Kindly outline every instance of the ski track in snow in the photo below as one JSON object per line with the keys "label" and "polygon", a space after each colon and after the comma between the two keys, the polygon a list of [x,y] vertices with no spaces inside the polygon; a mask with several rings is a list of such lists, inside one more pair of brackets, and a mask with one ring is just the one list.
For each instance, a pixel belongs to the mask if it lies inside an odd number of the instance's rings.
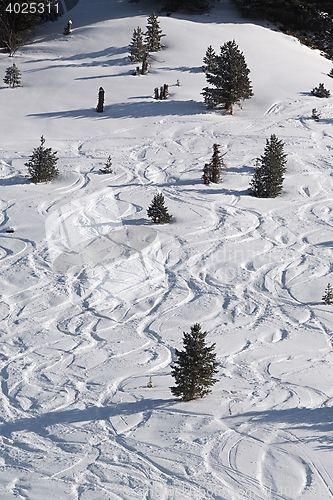
{"label": "ski track in snow", "polygon": [[[118,202],[117,214],[125,224],[145,217],[145,207],[133,188],[133,180],[142,186],[148,201],[157,186],[163,185],[170,212],[176,214],[174,237],[165,238],[164,226],[160,229],[159,248],[147,250],[147,259],[153,250],[160,266],[114,293],[110,286],[117,261],[70,268],[68,273],[54,272],[50,262],[45,261],[48,246],[11,235],[2,235],[3,283],[12,283],[13,292],[2,296],[1,311],[5,328],[1,366],[2,385],[3,457],[7,477],[14,477],[8,495],[30,498],[24,485],[29,481],[29,489],[52,483],[62,497],[81,498],[86,484],[102,498],[220,498],[218,490],[228,499],[242,494],[252,498],[311,498],[312,487],[328,498],[333,494],[332,480],[323,463],[284,425],[258,423],[255,417],[235,420],[228,429],[215,414],[207,417],[179,411],[180,406],[167,399],[149,407],[145,400],[150,394],[145,386],[150,375],[156,380],[167,376],[173,355],[173,345],[163,339],[163,330],[181,323],[187,329],[187,318],[201,310],[200,322],[224,326],[221,332],[243,332],[244,345],[227,341],[225,348],[229,352],[220,361],[228,381],[240,380],[239,387],[229,391],[229,415],[245,414],[257,409],[324,407],[330,396],[319,389],[289,381],[307,365],[305,357],[289,368],[287,362],[294,348],[292,338],[299,335],[320,335],[320,350],[330,353],[332,330],[319,309],[298,297],[309,278],[320,279],[330,272],[330,254],[324,246],[313,252],[313,244],[332,223],[330,190],[312,198],[308,193],[306,203],[296,200],[287,208],[278,208],[265,214],[242,205],[242,196],[230,196],[219,206],[214,192],[209,206],[203,205],[204,189],[196,184],[182,190],[173,180],[180,172],[171,157],[190,154],[191,145],[188,141],[158,140],[165,136],[162,129],[160,135],[132,154],[135,174],[120,191],[110,175],[106,183],[113,183],[114,199],[105,192],[104,176],[97,177],[95,172],[81,173],[87,154],[83,154],[80,168],[66,187],[55,190],[48,204],[41,202],[35,207],[46,222],[55,213],[64,213],[64,222],[72,217],[81,228],[83,241],[89,240],[89,229],[98,237],[109,206]],[[174,441],[173,462],[168,458],[169,444],[149,443],[149,426],[163,423],[167,414],[176,419],[178,428],[188,427],[183,437],[170,428],[166,431]],[[26,287],[15,290],[15,269],[19,266],[26,277]],[[31,329],[37,317],[39,325],[43,316],[43,325],[26,345],[26,324]],[[85,205],[65,203],[73,192]],[[281,468],[294,472],[281,484]],[[33,479],[28,479],[37,461],[40,465]],[[203,438],[195,438],[195,427],[208,429],[199,433]],[[227,173],[226,185],[233,183],[233,173]],[[104,372],[118,374],[106,382]],[[50,466],[54,461],[60,465],[55,473]],[[3,225],[7,224],[9,207],[3,216]],[[131,374],[126,376],[126,367],[132,365]],[[176,122],[171,127],[179,138]],[[239,393],[247,387],[245,400]],[[49,316],[50,307],[58,312]],[[166,159],[161,163],[158,151]],[[142,265],[138,257],[134,266]],[[311,232],[306,231],[311,219]]]}
{"label": "ski track in snow", "polygon": [[[47,490],[49,499],[162,499],[281,500],[318,498],[328,500],[333,497],[331,448],[332,362],[332,313],[314,295],[324,288],[332,272],[333,184],[330,172],[333,147],[331,124],[309,120],[310,97],[274,102],[261,117],[247,120],[236,133],[214,114],[202,124],[199,118],[172,117],[146,124],[146,136],[136,128],[113,131],[110,137],[92,136],[83,141],[67,141],[60,152],[61,179],[29,194],[22,182],[22,196],[37,228],[35,238],[31,239],[18,205],[11,196],[1,198],[0,243],[1,282],[0,423],[1,432],[0,489],[2,499],[22,498],[40,500]],[[208,404],[175,402],[170,395],[170,370],[175,348],[181,348],[181,333],[197,322],[210,332],[209,340],[216,343],[220,375]],[[290,174],[280,203],[274,205],[250,198],[246,191],[260,147],[255,139],[278,130],[289,151]],[[203,164],[211,157],[211,144],[217,141],[226,149],[227,172],[222,184],[204,186],[200,179]],[[146,220],[146,209],[158,190],[164,193],[169,211],[175,217],[171,225],[155,227]],[[19,157],[26,158],[30,152],[21,150],[1,161],[3,183],[11,186]],[[116,173],[103,176],[97,171],[110,153]],[[322,115],[330,115],[331,103],[322,103]],[[19,221],[14,233],[6,233],[13,219]],[[154,389],[146,387],[151,376]]]}

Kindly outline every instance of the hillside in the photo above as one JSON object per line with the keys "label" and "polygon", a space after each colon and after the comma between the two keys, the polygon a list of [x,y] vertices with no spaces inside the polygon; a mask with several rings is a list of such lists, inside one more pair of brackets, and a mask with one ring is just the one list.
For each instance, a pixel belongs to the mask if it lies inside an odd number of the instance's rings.
{"label": "hillside", "polygon": [[[330,500],[333,496],[332,423],[333,382],[332,361],[333,310],[320,299],[332,277],[333,177],[332,99],[313,98],[310,90],[321,82],[333,92],[333,79],[327,76],[332,62],[266,24],[255,24],[240,18],[235,7],[221,0],[208,16],[159,15],[166,48],[154,55],[149,75],[131,76],[136,64],[128,61],[128,46],[134,29],[144,25],[155,4],[107,0],[82,0],[62,18],[40,27],[35,41],[19,50],[13,59],[0,55],[0,75],[14,60],[22,74],[22,88],[11,89],[1,85],[1,173],[0,282],[1,286],[0,499],[58,500],[211,499],[219,500],[272,499]],[[206,82],[201,66],[206,49],[234,39],[245,54],[255,95],[231,115],[205,109],[200,93]],[[207,343],[215,342],[219,366],[218,381],[210,395],[198,401],[180,402],[171,397],[171,364],[182,345],[182,333],[197,321],[208,332]],[[275,199],[254,199],[247,192],[256,161],[271,133],[284,141],[288,160],[283,194]],[[25,164],[43,134],[46,146],[57,150],[59,175],[51,184],[30,184]],[[214,143],[219,143],[228,169],[222,184],[205,186],[201,180],[203,165],[210,160]],[[174,222],[154,226],[147,218],[146,209],[157,192],[162,191]],[[153,100],[153,90],[167,82],[171,94],[166,102]],[[105,111],[100,115],[95,111],[99,86],[105,89]],[[103,175],[98,171],[111,155],[114,174]],[[67,37],[61,33],[68,19],[73,20],[73,33]],[[313,107],[322,114],[319,123],[310,118]],[[151,376],[153,388],[146,387]]]}

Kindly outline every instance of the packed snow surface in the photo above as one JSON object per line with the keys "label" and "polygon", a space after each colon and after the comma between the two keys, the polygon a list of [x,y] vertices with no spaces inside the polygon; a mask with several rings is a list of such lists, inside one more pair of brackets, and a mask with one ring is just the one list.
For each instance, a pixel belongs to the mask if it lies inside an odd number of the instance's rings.
{"label": "packed snow surface", "polygon": [[[35,41],[19,49],[13,59],[0,55],[1,74],[14,61],[22,73],[22,88],[11,89],[1,85],[0,213],[1,303],[0,499],[59,500],[211,499],[228,500],[333,499],[333,308],[321,300],[328,282],[333,282],[332,252],[333,242],[333,156],[332,99],[313,98],[310,91],[321,82],[333,93],[333,80],[327,76],[332,62],[264,23],[257,25],[240,17],[233,6],[223,0],[206,16],[160,14],[156,3],[107,0],[83,0],[56,22],[39,27]],[[207,81],[200,67],[209,44],[217,51],[224,42],[235,39],[250,68],[254,96],[228,116],[222,110],[207,111],[200,94]],[[179,402],[171,396],[171,366],[176,350],[182,348],[182,333],[198,322],[207,333],[207,343],[216,343],[219,378],[210,395],[194,402]],[[271,134],[284,141],[288,162],[282,195],[275,199],[256,199],[247,194],[255,164]],[[159,15],[165,49],[152,55],[150,74],[132,77],[136,65],[128,60],[128,46],[135,28],[145,29],[147,17],[154,9]],[[58,156],[59,176],[51,183],[35,185],[29,181],[25,164],[42,136]],[[202,184],[202,166],[211,159],[214,143],[218,143],[228,169],[221,184]],[[147,220],[146,209],[157,192],[163,192],[173,222],[162,226]],[[166,101],[153,100],[153,89],[167,83],[171,94]],[[105,89],[105,111],[100,115],[95,111],[99,86]],[[99,173],[110,154],[114,173]],[[74,22],[72,35],[63,36],[63,27],[70,18]],[[310,117],[313,107],[322,115],[318,123]]]}

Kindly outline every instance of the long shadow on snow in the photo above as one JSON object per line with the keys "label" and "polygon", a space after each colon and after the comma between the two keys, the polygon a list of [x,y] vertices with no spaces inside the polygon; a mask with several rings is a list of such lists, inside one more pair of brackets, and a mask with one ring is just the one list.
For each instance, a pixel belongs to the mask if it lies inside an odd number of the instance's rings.
{"label": "long shadow on snow", "polygon": [[31,182],[31,180],[26,177],[20,176],[11,176],[13,177],[4,178],[0,179],[0,186],[7,186],[25,184],[30,184]]}
{"label": "long shadow on snow", "polygon": [[[281,410],[269,410],[258,412],[248,412],[236,415],[232,417],[228,417],[228,419],[249,419],[254,422],[270,423],[279,422],[285,424],[290,424],[292,429],[303,429],[308,431],[309,437],[302,436],[302,441],[310,441],[323,443],[326,446],[321,446],[321,448],[331,448],[333,445],[333,407],[325,407],[321,408],[293,408]],[[313,433],[323,433],[322,438],[316,434],[314,436]]]}
{"label": "long shadow on snow", "polygon": [[202,103],[191,100],[187,101],[157,100],[151,99],[151,102],[142,102],[118,103],[105,106],[103,113],[96,113],[95,108],[84,108],[72,110],[30,114],[26,116],[32,117],[51,118],[57,119],[60,118],[90,118],[92,117],[100,119],[125,118],[164,116],[174,115],[177,116],[185,116],[201,114],[205,114],[205,109]]}
{"label": "long shadow on snow", "polygon": [[171,399],[167,400],[163,399],[146,399],[139,402],[127,403],[116,403],[112,406],[100,407],[92,406],[83,410],[77,409],[70,410],[49,412],[35,417],[30,417],[18,420],[14,422],[0,424],[0,435],[7,436],[14,432],[25,431],[34,432],[41,435],[48,435],[46,428],[51,425],[62,424],[68,424],[92,421],[105,420],[117,415],[132,415],[137,413],[159,409],[163,409],[175,405],[178,401]]}

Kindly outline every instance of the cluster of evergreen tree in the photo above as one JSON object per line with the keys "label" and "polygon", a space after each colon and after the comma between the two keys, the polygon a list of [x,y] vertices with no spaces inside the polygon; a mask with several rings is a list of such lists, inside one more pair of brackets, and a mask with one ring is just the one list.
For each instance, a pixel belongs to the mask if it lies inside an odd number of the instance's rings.
{"label": "cluster of evergreen tree", "polygon": [[319,83],[318,87],[315,87],[311,92],[315,97],[324,98],[329,98],[330,96],[330,92],[329,90],[325,88],[323,83]]}
{"label": "cluster of evergreen tree", "polygon": [[[35,5],[45,4],[45,8],[39,7],[35,12],[30,8],[30,4],[23,0],[15,0],[15,2],[8,0],[0,0],[0,46],[12,55],[16,52],[18,48],[28,41],[32,37],[37,26],[43,20],[55,20],[58,16],[56,10],[48,7],[52,0],[38,0]],[[24,8],[27,4],[29,8]]]}
{"label": "cluster of evergreen tree", "polygon": [[176,12],[182,10],[191,13],[203,13],[209,10],[215,0],[163,0],[162,10],[169,12]]}
{"label": "cluster of evergreen tree", "polygon": [[131,61],[136,62],[142,62],[146,54],[150,52],[156,52],[162,49],[163,45],[161,41],[162,37],[165,36],[160,28],[158,18],[153,11],[149,17],[148,16],[147,23],[146,32],[144,33],[140,27],[134,30],[131,42],[129,46],[130,53],[130,57]]}
{"label": "cluster of evergreen tree", "polygon": [[286,32],[290,32],[294,34],[304,43],[314,48],[322,50],[328,57],[333,59],[333,4],[332,0],[279,0],[275,1],[269,0],[232,0],[240,9],[244,16],[252,18],[266,19],[277,24],[281,24]]}

